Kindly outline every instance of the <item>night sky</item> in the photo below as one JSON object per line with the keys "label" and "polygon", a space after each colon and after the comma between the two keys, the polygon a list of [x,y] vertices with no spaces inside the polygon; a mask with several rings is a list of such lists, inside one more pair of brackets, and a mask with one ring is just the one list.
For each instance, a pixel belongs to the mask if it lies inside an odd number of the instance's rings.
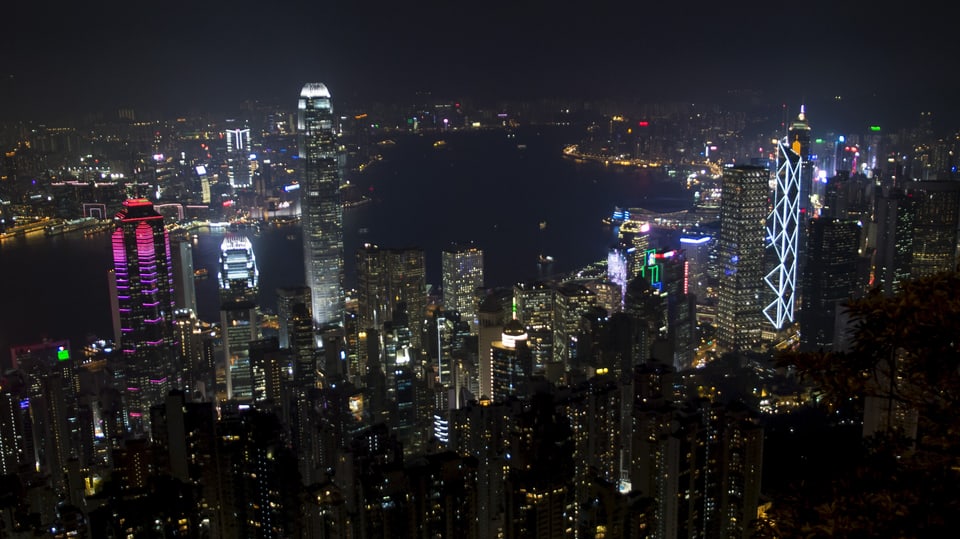
{"label": "night sky", "polygon": [[236,0],[227,2],[156,2],[50,3],[20,1],[4,7],[1,117],[44,119],[69,112],[111,110],[124,106],[177,114],[195,111],[230,112],[244,98],[277,103],[291,102],[305,81],[324,81],[339,101],[404,98],[424,89],[438,96],[508,98],[549,97],[609,97],[642,100],[716,100],[733,90],[759,91],[776,102],[813,102],[837,95],[875,115],[890,114],[913,116],[926,107],[942,118],[955,115],[947,106],[960,88],[960,70],[956,69],[960,41],[953,37],[952,18],[933,4],[910,2],[909,7],[816,0],[812,2],[644,2],[403,2],[327,1],[305,2]]}

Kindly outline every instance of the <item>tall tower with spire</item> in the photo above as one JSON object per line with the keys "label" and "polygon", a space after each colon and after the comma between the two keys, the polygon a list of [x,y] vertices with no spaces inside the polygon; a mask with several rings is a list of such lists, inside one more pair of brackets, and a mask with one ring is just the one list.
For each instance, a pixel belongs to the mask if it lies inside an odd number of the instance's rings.
{"label": "tall tower with spire", "polygon": [[811,129],[806,116],[805,105],[801,105],[797,118],[789,125],[786,144],[788,148],[798,155],[801,161],[800,174],[800,186],[801,214],[808,219],[815,216],[816,210],[815,206],[818,199],[822,198],[822,190],[818,190],[817,180],[813,174],[813,163],[810,158],[811,146]]}

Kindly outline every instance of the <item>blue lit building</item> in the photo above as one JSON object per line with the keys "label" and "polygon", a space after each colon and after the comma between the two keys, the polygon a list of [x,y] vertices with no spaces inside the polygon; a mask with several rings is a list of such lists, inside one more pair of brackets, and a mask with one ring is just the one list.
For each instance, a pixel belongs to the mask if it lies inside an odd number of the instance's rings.
{"label": "blue lit building", "polygon": [[775,330],[782,330],[789,323],[794,321],[800,228],[801,186],[803,163],[800,153],[802,143],[796,139],[790,148],[782,140],[778,143],[776,183],[773,208],[770,214],[767,236],[776,257],[776,265],[765,277],[765,281],[774,294],[773,300],[764,308],[763,313]]}

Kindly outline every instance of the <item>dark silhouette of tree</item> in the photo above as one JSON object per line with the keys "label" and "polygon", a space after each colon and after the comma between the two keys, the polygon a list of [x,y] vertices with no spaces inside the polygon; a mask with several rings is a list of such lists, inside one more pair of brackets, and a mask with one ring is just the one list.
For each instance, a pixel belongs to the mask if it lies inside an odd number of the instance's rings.
{"label": "dark silhouette of tree", "polygon": [[847,305],[853,325],[851,344],[846,351],[804,353],[784,352],[776,358],[781,366],[793,366],[800,377],[817,388],[821,403],[829,410],[848,408],[853,404],[866,412],[865,433],[859,459],[846,469],[811,475],[795,482],[788,493],[776,496],[767,515],[755,524],[757,537],[851,538],[882,537],[895,538],[954,537],[960,527],[960,273],[950,272],[905,282],[900,293],[888,298],[876,291]]}

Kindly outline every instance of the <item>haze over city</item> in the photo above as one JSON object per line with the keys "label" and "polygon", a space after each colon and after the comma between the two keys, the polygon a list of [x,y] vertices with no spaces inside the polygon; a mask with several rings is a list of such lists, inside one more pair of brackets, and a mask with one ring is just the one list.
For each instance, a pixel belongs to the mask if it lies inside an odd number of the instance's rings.
{"label": "haze over city", "polygon": [[[792,105],[805,102],[836,130],[842,121],[898,127],[928,108],[940,119],[956,121],[953,103],[960,75],[948,66],[958,53],[948,17],[939,17],[937,8],[886,9],[871,5],[817,1],[800,4],[749,2],[735,4],[615,2],[585,5],[491,2],[289,2],[263,3],[241,0],[228,5],[180,2],[161,3],[147,9],[130,3],[66,4],[51,10],[38,3],[18,2],[8,6],[1,106],[2,116],[48,121],[85,112],[111,111],[122,105],[177,116],[191,111],[231,113],[246,99],[282,105],[303,81],[323,79],[343,105],[380,100],[407,99],[422,91],[449,98],[500,99],[573,98],[614,98],[635,101],[719,101],[742,96]],[[843,105],[822,110],[839,95]]]}

